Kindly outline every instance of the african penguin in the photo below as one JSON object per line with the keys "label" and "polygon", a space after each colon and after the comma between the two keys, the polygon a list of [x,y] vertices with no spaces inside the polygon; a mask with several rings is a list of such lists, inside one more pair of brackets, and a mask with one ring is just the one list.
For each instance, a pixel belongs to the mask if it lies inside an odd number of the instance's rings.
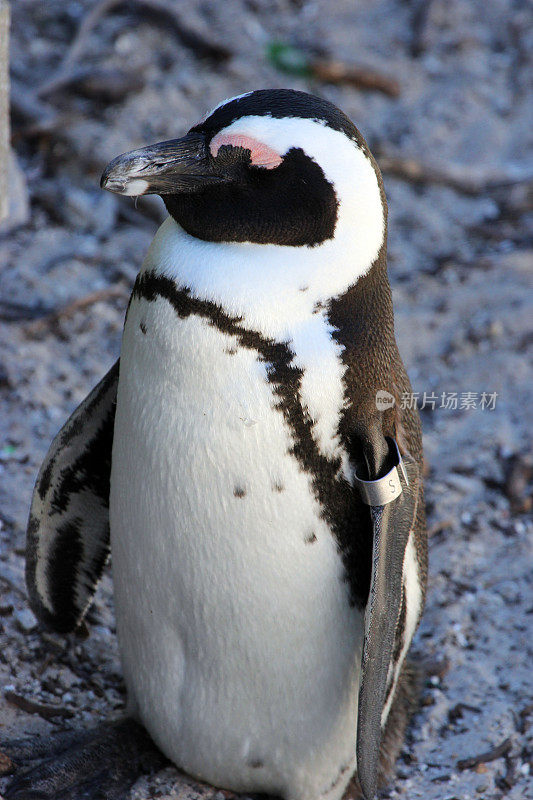
{"label": "african penguin", "polygon": [[[170,215],[155,236],[133,288],[125,323],[120,360],[77,410],[54,441],[37,480],[28,529],[27,581],[32,605],[39,617],[59,631],[72,630],[85,615],[111,547],[118,636],[131,716],[140,721],[164,754],[187,773],[220,788],[282,796],[287,800],[339,800],[357,772],[365,798],[372,798],[398,753],[407,719],[413,681],[404,660],[422,611],[426,577],[426,538],[421,479],[422,451],[418,412],[400,408],[400,396],[411,389],[394,338],[393,312],[386,265],[387,207],[380,171],[360,132],[341,111],[323,99],[293,90],[261,90],[224,101],[183,137],[120,155],[104,170],[101,187],[124,195],[161,194]],[[389,392],[397,401],[384,411],[375,404],[378,390]]]}

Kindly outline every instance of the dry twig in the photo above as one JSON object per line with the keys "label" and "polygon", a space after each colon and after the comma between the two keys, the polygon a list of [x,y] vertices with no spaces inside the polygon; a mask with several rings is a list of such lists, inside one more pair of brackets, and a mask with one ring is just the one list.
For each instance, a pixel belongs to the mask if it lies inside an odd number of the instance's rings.
{"label": "dry twig", "polygon": [[219,61],[227,59],[230,55],[230,51],[224,46],[218,43],[208,40],[205,35],[186,26],[182,20],[182,14],[179,10],[179,5],[171,0],[123,0],[99,0],[84,18],[72,43],[55,74],[38,89],[37,94],[40,98],[44,97],[71,83],[74,79],[75,65],[85,50],[92,31],[105,15],[119,6],[128,5],[138,12],[149,10],[165,17],[177,34],[184,45],[193,50],[197,55]]}
{"label": "dry twig", "polygon": [[21,137],[30,137],[36,135],[47,134],[66,124],[65,115],[59,114],[47,104],[41,102],[36,96],[35,92],[19,80],[11,78],[11,87],[10,104],[12,113],[21,120],[22,124],[18,123],[14,133],[14,138]]}
{"label": "dry twig", "polygon": [[400,94],[400,86],[397,80],[372,68],[354,65],[331,59],[317,59],[310,57],[306,51],[300,48],[281,41],[271,41],[267,48],[267,57],[276,69],[286,73],[302,77],[313,78],[320,81],[337,84],[347,84],[360,89],[379,91],[394,98]]}
{"label": "dry twig", "polygon": [[12,690],[7,690],[4,694],[7,701],[24,711],[31,714],[37,714],[45,719],[51,719],[56,717],[60,717],[65,719],[73,717],[74,713],[66,708],[38,702],[19,694]]}
{"label": "dry twig", "polygon": [[391,97],[397,97],[400,93],[400,85],[397,80],[373,69],[351,65],[336,61],[317,60],[310,63],[310,69],[313,77],[323,82],[350,85],[360,89],[377,91]]}
{"label": "dry twig", "polygon": [[51,309],[45,306],[38,304],[32,306],[8,300],[4,300],[0,299],[0,320],[11,323],[15,322],[39,319],[51,313]]}
{"label": "dry twig", "polygon": [[[130,92],[139,90],[143,85],[143,78],[139,74],[116,69],[105,69],[91,65],[89,66],[74,66],[56,75],[45,94],[49,94],[66,88],[75,87],[77,92],[91,97],[97,97],[114,102],[119,101]],[[41,95],[42,89],[37,92]]]}
{"label": "dry twig", "polygon": [[90,293],[82,297],[77,299],[66,305],[29,324],[25,328],[26,333],[30,334],[34,334],[58,322],[63,319],[67,319],[73,316],[76,312],[96,303],[115,297],[123,297],[125,300],[128,296],[128,292],[125,287],[116,285],[99,290]]}
{"label": "dry twig", "polygon": [[424,164],[413,159],[394,155],[384,155],[378,158],[380,168],[384,173],[417,185],[439,185],[451,188],[460,193],[472,196],[482,195],[488,191],[531,181],[533,176],[525,174],[521,176],[501,174],[489,174],[475,173],[465,167],[460,167],[450,164],[444,167],[433,165]]}
{"label": "dry twig", "polygon": [[486,763],[495,760],[504,756],[512,749],[512,740],[508,737],[499,745],[481,754],[457,761],[457,766],[460,770],[471,769],[476,767],[480,764]]}
{"label": "dry twig", "polygon": [[481,709],[479,707],[473,706],[462,702],[458,702],[454,707],[449,710],[448,715],[448,720],[451,724],[455,722],[459,719],[462,719],[464,711],[469,711],[475,713],[480,713]]}

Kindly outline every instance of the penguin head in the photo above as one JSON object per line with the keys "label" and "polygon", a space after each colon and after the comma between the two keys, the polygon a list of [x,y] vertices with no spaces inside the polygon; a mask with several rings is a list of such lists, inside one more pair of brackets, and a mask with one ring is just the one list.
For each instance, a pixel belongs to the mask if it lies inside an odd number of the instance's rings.
{"label": "penguin head", "polygon": [[279,89],[254,91],[221,103],[182,138],[159,143],[117,157],[106,167],[101,180],[102,188],[125,195],[160,194],[171,216],[191,236],[211,242],[246,242],[294,247],[318,247],[335,239],[357,242],[357,248],[369,265],[385,241],[387,208],[380,171],[361,134],[345,114],[329,102],[300,91]]}

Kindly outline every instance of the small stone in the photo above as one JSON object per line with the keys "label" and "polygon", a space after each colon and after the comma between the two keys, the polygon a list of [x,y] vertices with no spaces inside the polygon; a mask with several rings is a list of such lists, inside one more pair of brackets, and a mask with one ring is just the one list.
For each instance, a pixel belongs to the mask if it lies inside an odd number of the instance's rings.
{"label": "small stone", "polygon": [[12,761],[7,754],[0,752],[0,776],[3,776],[9,774],[14,771],[15,767],[14,763]]}
{"label": "small stone", "polygon": [[504,332],[503,324],[502,324],[501,320],[497,319],[492,321],[489,325],[488,333],[491,338],[498,338],[502,336]]}
{"label": "small stone", "polygon": [[57,680],[52,677],[48,677],[42,680],[41,685],[42,689],[50,694],[56,694],[58,689],[58,685]]}
{"label": "small stone", "polygon": [[21,610],[16,611],[14,615],[16,623],[20,630],[25,633],[29,633],[37,627],[37,621],[33,613],[29,608],[26,608]]}

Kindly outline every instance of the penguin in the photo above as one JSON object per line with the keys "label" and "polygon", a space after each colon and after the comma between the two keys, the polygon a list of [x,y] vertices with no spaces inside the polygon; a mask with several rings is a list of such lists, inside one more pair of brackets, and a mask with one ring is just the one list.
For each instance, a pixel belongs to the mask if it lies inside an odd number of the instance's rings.
{"label": "penguin", "polygon": [[[145,729],[159,750],[187,775],[236,793],[258,792],[293,800],[339,800],[357,781],[366,800],[389,778],[414,701],[416,679],[405,658],[423,610],[427,570],[427,539],[423,505],[421,432],[417,409],[401,408],[400,397],[411,388],[395,340],[391,293],[387,273],[387,205],[381,173],[361,133],[344,113],[326,100],[293,89],[253,90],[221,103],[183,136],[117,156],[102,173],[101,188],[124,195],[160,194],[169,213],[150,246],[129,300],[119,360],[77,409],[53,441],[36,481],[27,532],[27,582],[30,604],[42,623],[62,633],[74,630],[84,618],[111,552],[118,638],[131,718]],[[36,776],[18,778],[7,797],[23,797],[24,787],[38,784]]]}

